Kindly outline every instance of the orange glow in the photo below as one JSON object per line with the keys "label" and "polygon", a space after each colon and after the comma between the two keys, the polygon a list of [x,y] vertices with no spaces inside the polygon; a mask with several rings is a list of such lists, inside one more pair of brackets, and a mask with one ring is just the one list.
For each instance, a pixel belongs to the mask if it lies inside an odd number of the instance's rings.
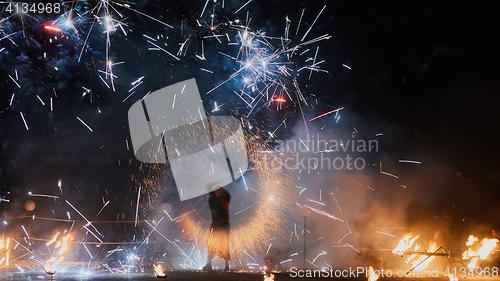
{"label": "orange glow", "polygon": [[376,275],[372,266],[369,266],[369,270],[367,276],[368,274],[368,281],[376,281],[379,277],[380,276]]}
{"label": "orange glow", "polygon": [[68,248],[68,242],[72,240],[72,236],[71,234],[67,234],[62,236],[61,237],[59,233],[55,233],[57,234],[52,238],[52,240],[47,243],[46,242],[47,246],[53,244],[56,240],[57,242],[54,248],[57,249],[57,256],[59,257],[52,257],[47,261],[45,266],[44,268],[46,273],[51,275],[55,273],[56,271],[55,269],[58,264],[63,261],[65,257],[63,255],[66,251]]}
{"label": "orange glow", "polygon": [[473,235],[469,235],[468,240],[466,243],[466,246],[472,246],[474,242],[480,241],[479,240],[479,239]]}
{"label": "orange glow", "polygon": [[56,233],[54,237],[48,242],[45,244],[48,246],[55,242],[56,241],[59,234],[60,233]]}
{"label": "orange glow", "polygon": [[270,273],[269,276],[267,275],[264,276],[264,281],[274,281],[274,274],[272,273]]}
{"label": "orange glow", "polygon": [[411,233],[405,234],[396,247],[392,252],[393,253],[402,256],[406,254],[412,254],[405,260],[405,264],[410,264],[415,269],[419,271],[426,269],[429,265],[435,258],[435,256],[427,256],[420,253],[416,253],[418,249],[423,252],[434,252],[438,249],[436,241],[439,235],[439,231],[434,233],[433,239],[429,243],[428,247],[424,248],[419,244],[415,242],[419,237],[419,235],[413,236]]}
{"label": "orange glow", "polygon": [[59,248],[58,253],[58,255],[61,255],[65,253],[65,252],[68,248],[68,243],[71,239],[72,240],[71,234],[67,234],[67,235],[61,237],[61,240],[56,244],[56,248]]}
{"label": "orange glow", "polygon": [[163,277],[166,275],[164,272],[161,264],[157,264],[159,265],[154,265],[154,269],[156,276]]}
{"label": "orange glow", "polygon": [[[426,256],[420,256],[420,258],[412,262],[412,267],[419,266],[415,268],[418,272],[418,270],[423,270],[428,267],[429,263],[436,258],[435,257],[435,256],[428,257]],[[433,252],[437,250],[436,243],[437,242],[431,242],[430,241],[428,250],[425,251],[429,252]],[[417,265],[421,262],[423,263],[419,265]]]}
{"label": "orange glow", "polygon": [[419,237],[419,235],[413,237],[411,233],[407,234],[405,234],[396,247],[392,252],[393,254],[397,254],[401,256],[404,255],[405,251],[406,251],[411,248],[413,244]]}
{"label": "orange glow", "polygon": [[462,259],[465,260],[471,259],[470,263],[467,265],[468,269],[473,269],[478,266],[476,264],[479,259],[483,260],[487,258],[492,251],[497,245],[499,241],[495,238],[491,239],[485,238],[481,241],[481,246],[476,252],[472,247],[475,241],[476,242],[480,240],[476,237],[470,235],[465,245],[470,247],[462,254]]}
{"label": "orange glow", "polygon": [[58,262],[55,257],[51,257],[44,267],[45,272],[48,274],[54,274],[55,272],[55,263],[57,263]]}
{"label": "orange glow", "polygon": [[2,265],[5,261],[5,265],[9,265],[9,244],[10,238],[6,238],[6,240],[2,239],[0,239],[0,250],[4,249],[5,251],[5,256],[0,258],[0,265]]}

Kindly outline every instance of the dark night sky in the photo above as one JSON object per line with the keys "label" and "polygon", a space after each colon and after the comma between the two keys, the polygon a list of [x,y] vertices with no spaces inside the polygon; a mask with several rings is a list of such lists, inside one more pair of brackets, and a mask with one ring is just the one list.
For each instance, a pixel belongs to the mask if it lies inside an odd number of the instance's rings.
{"label": "dark night sky", "polygon": [[[330,74],[316,74],[311,82],[303,81],[305,95],[315,94],[320,96],[320,105],[307,113],[311,117],[338,107],[345,107],[341,124],[336,125],[330,117],[317,122],[349,131],[354,127],[370,136],[383,131],[385,138],[382,152],[396,159],[418,157],[428,166],[448,166],[440,197],[433,204],[462,202],[470,197],[470,189],[479,194],[476,199],[484,201],[478,214],[487,214],[495,205],[500,195],[499,186],[498,106],[500,47],[497,31],[500,1],[486,1],[468,5],[455,1],[412,2],[346,1],[273,1],[254,0],[247,6],[254,21],[253,29],[263,29],[272,34],[282,34],[286,14],[296,25],[302,9],[306,9],[301,30],[305,32],[325,3],[326,8],[307,38],[312,38],[328,33],[333,38],[320,44],[319,59],[327,61],[321,66]],[[167,1],[159,7],[156,1],[141,1],[137,9],[174,25],[175,31],[132,13],[128,14],[131,32],[125,37],[119,33],[112,41],[112,51],[119,61],[127,61],[124,67],[116,67],[116,92],[109,91],[101,82],[96,72],[103,67],[103,40],[92,38],[92,51],[85,52],[81,63],[76,62],[82,45],[75,38],[64,40],[60,45],[47,43],[49,37],[39,24],[33,23],[27,30],[30,46],[18,36],[19,49],[4,39],[0,46],[8,48],[0,54],[1,107],[0,116],[0,172],[1,196],[19,202],[28,200],[27,191],[58,195],[57,180],[62,178],[66,193],[79,195],[72,198],[76,205],[85,206],[105,195],[104,188],[119,201],[130,202],[136,187],[130,179],[132,174],[138,174],[136,162],[125,165],[134,155],[124,147],[128,136],[127,109],[147,92],[193,77],[197,78],[202,95],[228,76],[223,72],[211,76],[197,70],[201,67],[221,70],[226,66],[214,59],[210,62],[198,62],[192,53],[177,64],[166,54],[146,51],[149,46],[142,34],[163,34],[177,38],[181,18],[187,18],[190,26],[203,7],[204,1]],[[280,122],[281,113],[270,113],[266,111],[254,116],[265,123],[267,128],[275,128]],[[212,97],[202,97],[206,103],[219,99],[239,108],[237,97],[217,91]],[[145,82],[139,92],[122,104],[132,81],[145,75]],[[46,102],[53,96],[52,86],[58,93],[53,114],[41,108],[36,93]],[[20,72],[23,87],[20,91],[7,76],[14,74],[14,67]],[[87,97],[81,98],[82,86],[93,89],[93,102]],[[26,131],[19,115],[20,111],[24,112],[31,130]],[[89,132],[75,117],[80,116],[95,132]],[[12,212],[14,208],[1,202],[0,211]],[[59,54],[57,59],[43,60],[43,51],[52,56]],[[289,128],[279,132],[283,137],[292,134]],[[16,93],[14,105],[9,107],[11,93]],[[233,114],[228,105],[220,114]],[[217,49],[206,51],[216,57]],[[236,1],[235,8],[247,1]],[[9,28],[0,26],[6,35]],[[103,114],[96,114],[97,106]],[[350,65],[352,71],[341,65]],[[56,64],[60,71],[52,70]],[[109,218],[117,217],[113,211]],[[292,25],[292,34],[297,26]]]}

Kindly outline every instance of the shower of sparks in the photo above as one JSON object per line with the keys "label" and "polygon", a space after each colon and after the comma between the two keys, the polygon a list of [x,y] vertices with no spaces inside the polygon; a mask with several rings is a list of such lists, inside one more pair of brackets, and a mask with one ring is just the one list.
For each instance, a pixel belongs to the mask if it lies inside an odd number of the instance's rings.
{"label": "shower of sparks", "polygon": [[316,213],[317,213],[324,216],[328,217],[334,220],[337,220],[343,222],[345,221],[333,215],[328,213],[314,208],[307,205],[305,205],[304,208],[308,208]]}
{"label": "shower of sparks", "polygon": [[107,201],[100,210],[97,214],[96,217],[99,216],[99,215],[102,211],[110,202],[111,201]]}
{"label": "shower of sparks", "polygon": [[268,254],[270,249],[272,245],[272,243],[270,243],[267,249],[266,254],[267,255]]}
{"label": "shower of sparks", "polygon": [[397,176],[386,172],[380,171],[381,174],[384,174],[395,178],[397,179],[400,177]]}
{"label": "shower of sparks", "polygon": [[21,111],[20,114],[24,123],[24,124],[26,128],[26,130],[29,130],[28,126],[24,117],[23,113]]}
{"label": "shower of sparks", "polygon": [[[246,19],[222,20],[218,19],[214,9],[209,5],[212,1],[207,0],[199,17],[196,21],[201,29],[207,28],[210,32],[199,41],[193,36],[186,37],[173,44],[160,42],[164,36],[139,33],[140,38],[148,43],[151,51],[162,51],[168,59],[177,63],[189,55],[188,51],[198,50],[195,57],[206,63],[213,59],[208,50],[210,42],[219,46],[228,45],[226,49],[219,48],[219,53],[237,66],[232,74],[225,72],[221,75],[209,64],[195,68],[204,72],[206,77],[224,77],[207,95],[223,85],[230,85],[230,81],[239,86],[229,91],[243,101],[249,111],[247,117],[265,107],[281,110],[292,108],[298,104],[305,124],[304,110],[311,102],[305,91],[306,87],[296,78],[304,73],[304,77],[320,76],[328,71],[320,68],[324,62],[319,46],[312,45],[332,37],[326,34],[304,42],[326,6],[319,12],[300,42],[296,42],[289,37],[291,20],[287,17],[284,35],[273,35],[262,30],[255,30],[250,27],[251,19],[248,12]],[[141,75],[130,76],[124,75],[117,71],[117,66],[128,62],[115,62],[119,57],[118,49],[114,45],[118,36],[125,37],[132,32],[136,32],[134,25],[129,23],[123,11],[131,11],[168,27],[172,26],[139,11],[132,9],[128,3],[112,1],[74,2],[61,16],[52,22],[38,25],[44,29],[44,34],[51,34],[51,42],[62,36],[72,36],[77,39],[75,60],[85,62],[85,57],[90,55],[96,69],[93,77],[99,84],[93,92],[93,86],[78,86],[77,94],[92,104],[102,89],[115,91],[115,83],[127,77],[133,77],[133,82],[127,81],[116,88],[118,94],[123,89],[128,97],[118,96],[122,102],[145,92],[141,92],[147,83],[145,76],[135,79]],[[255,262],[248,264],[257,266],[255,259],[264,252],[268,255],[273,243],[266,244],[259,248],[255,246],[276,234],[281,228],[285,219],[284,213],[291,210],[290,199],[297,194],[288,195],[291,178],[287,171],[260,172],[260,183],[256,184],[244,175],[245,171],[239,170],[246,191],[256,191],[255,185],[264,186],[262,196],[258,198],[257,203],[238,212],[252,214],[252,219],[250,223],[234,230],[236,241],[233,251],[238,258],[244,255]],[[186,257],[186,263],[181,266],[192,267],[202,264],[205,258],[200,252],[206,239],[212,237],[212,230],[208,236],[207,229],[201,230],[192,217],[197,211],[193,210],[180,214],[174,219],[164,211],[174,224],[188,225],[195,235],[195,241],[191,254],[187,255],[184,247],[179,246],[178,241],[162,233],[158,227],[163,217],[156,223],[146,222],[146,216],[143,212],[151,194],[148,188],[139,186],[138,190],[134,224],[137,229],[139,222],[139,208],[141,208],[141,221],[153,228],[149,234],[158,233]],[[102,244],[101,235],[92,222],[87,219],[78,209],[65,200],[65,202],[88,223],[80,227],[74,218],[69,233],[81,230],[85,233],[89,233]],[[50,102],[50,111],[54,111],[53,102],[56,102],[56,113],[63,108],[54,87],[50,95],[35,95],[42,105]],[[85,249],[93,263],[97,261],[99,242],[86,242],[83,237],[77,243]],[[120,264],[117,268],[101,260],[99,266],[103,272],[116,273],[123,273],[129,270],[130,264]],[[137,252],[119,247],[111,251],[103,251],[108,255],[129,252],[132,260],[139,260]],[[14,77],[8,75],[18,88],[27,88],[25,79],[21,71],[20,80],[16,68]],[[269,131],[270,139],[278,135],[277,130],[287,125],[288,114],[276,129]],[[242,15],[241,11],[256,4],[249,0],[237,9],[234,14]],[[335,220],[342,220],[326,212],[306,206],[317,213]],[[305,12],[304,8],[299,18],[295,36],[299,33]],[[224,104],[224,99],[214,103],[213,112],[219,111]],[[96,217],[109,211],[103,197],[103,204]],[[39,194],[30,194],[30,196],[45,197],[56,200],[58,196]],[[52,55],[48,52],[40,52],[40,58],[50,60]],[[309,120],[312,121],[332,113],[339,113],[340,108]],[[321,200],[306,199],[311,202],[325,206]],[[27,130],[29,130],[24,114],[19,112]],[[102,47],[94,46],[96,38],[103,42]],[[30,126],[34,126],[35,117],[29,114]],[[273,154],[272,150],[266,147],[261,154]],[[90,260],[84,271],[93,272]],[[75,117],[92,132],[94,131],[79,117]],[[62,184],[60,179],[57,184],[63,198]],[[204,15],[212,19],[211,24],[202,18]],[[14,94],[12,94],[9,106],[13,106]],[[53,69],[63,72],[64,68],[58,66]],[[141,246],[150,242],[148,235]],[[70,212],[66,212],[67,219],[72,221]],[[140,204],[141,191],[145,201]],[[323,250],[313,261],[325,254]],[[16,100],[16,104],[21,101],[21,94]],[[0,39],[9,39],[14,33]],[[90,247],[93,243],[97,243],[96,249]],[[101,113],[100,109],[94,107],[95,112]],[[83,4],[90,6],[80,10]],[[302,194],[307,188],[303,188],[298,195]],[[279,242],[274,243],[276,248],[280,246]],[[141,100],[152,92],[148,91]],[[0,198],[3,203],[10,201]],[[128,139],[125,147],[129,149]],[[295,236],[300,236],[295,229]],[[173,108],[176,102],[174,95]],[[82,116],[85,121],[89,117]],[[137,241],[134,233],[133,241]]]}
{"label": "shower of sparks", "polygon": [[377,231],[375,232],[377,233],[389,236],[394,237],[396,237],[396,235],[393,235],[385,232]]}
{"label": "shower of sparks", "polygon": [[21,225],[23,230],[25,233],[27,238],[30,239],[29,235],[24,226],[25,225]]}
{"label": "shower of sparks", "polygon": [[[236,33],[234,37],[236,42],[231,42],[232,37],[225,33],[228,40],[227,44],[238,48],[235,56],[219,50],[220,54],[239,64],[239,68],[226,79],[207,92],[209,94],[231,81],[244,84],[238,91],[234,91],[239,98],[247,104],[249,111],[247,117],[256,110],[258,105],[262,103],[267,107],[273,101],[278,103],[278,109],[282,108],[284,102],[291,101],[308,105],[294,76],[298,75],[304,70],[310,70],[309,77],[315,72],[329,72],[318,67],[324,60],[316,62],[319,48],[317,48],[312,64],[299,65],[305,52],[300,53],[299,50],[307,45],[313,44],[323,40],[327,40],[331,38],[328,34],[320,36],[311,40],[293,45],[286,30],[285,36],[270,36],[262,31],[250,29],[248,21],[244,26],[240,21],[230,22],[231,31]],[[197,57],[204,60],[204,43],[202,40],[202,55]],[[294,90],[298,91],[296,98],[291,94]],[[293,89],[288,88],[288,84],[293,84]],[[206,69],[202,68],[203,71],[211,72]],[[295,71],[291,66],[296,66]],[[214,36],[219,42],[218,36]],[[305,57],[304,61],[309,61]]]}
{"label": "shower of sparks", "polygon": [[308,34],[309,33],[316,22],[317,20],[320,16],[323,11],[326,7],[326,4],[319,13],[313,22],[310,27],[304,35],[301,40],[301,41],[305,41],[304,40]]}
{"label": "shower of sparks", "polygon": [[135,218],[135,222],[134,226],[137,227],[138,216],[139,208],[139,203],[141,191],[141,187],[140,186],[138,190],[137,201],[136,211]]}
{"label": "shower of sparks", "polygon": [[397,179],[399,178],[398,176],[382,171],[382,163],[380,163],[380,173],[386,175],[393,177]]}
{"label": "shower of sparks", "polygon": [[11,75],[7,75],[10,77],[8,78],[12,78],[11,79],[16,85],[20,90],[21,87],[14,78],[13,79]]}
{"label": "shower of sparks", "polygon": [[202,11],[200,15],[200,17],[202,17],[208,4],[210,0],[207,0]]}
{"label": "shower of sparks", "polygon": [[312,121],[325,116],[339,111],[343,109],[343,106],[342,108],[336,109],[332,111],[327,112],[327,113],[322,114],[311,119],[308,121]]}
{"label": "shower of sparks", "polygon": [[421,164],[421,162],[419,161],[405,160],[399,160],[399,163],[410,163],[417,164]]}
{"label": "shower of sparks", "polygon": [[83,120],[78,117],[76,118],[84,125],[92,132],[94,131],[83,121]]}
{"label": "shower of sparks", "polygon": [[61,195],[63,195],[62,184],[62,179],[59,179],[57,185],[61,193]]}
{"label": "shower of sparks", "polygon": [[[99,232],[87,218],[77,209],[70,203],[66,200],[64,201],[81,216],[87,223],[87,225],[93,226],[92,227],[99,235],[102,235]],[[85,225],[84,227],[86,227]]]}
{"label": "shower of sparks", "polygon": [[250,0],[247,2],[236,11],[235,14],[236,14],[248,4],[253,0]]}
{"label": "shower of sparks", "polygon": [[29,195],[35,197],[45,197],[50,198],[57,199],[60,197],[51,195],[39,194],[34,194],[30,192]]}

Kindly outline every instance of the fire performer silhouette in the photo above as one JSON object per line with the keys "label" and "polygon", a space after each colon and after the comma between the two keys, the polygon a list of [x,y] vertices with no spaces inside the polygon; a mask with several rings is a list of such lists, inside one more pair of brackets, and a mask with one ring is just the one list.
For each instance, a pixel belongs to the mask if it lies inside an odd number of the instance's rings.
{"label": "fire performer silhouette", "polygon": [[230,257],[229,240],[230,227],[229,220],[229,205],[231,197],[229,192],[222,188],[220,188],[210,193],[209,202],[212,218],[211,230],[209,235],[207,248],[208,254],[208,262],[203,269],[206,270],[211,270],[212,266],[211,262],[214,256],[218,256],[225,260],[225,271],[229,271],[229,261]]}

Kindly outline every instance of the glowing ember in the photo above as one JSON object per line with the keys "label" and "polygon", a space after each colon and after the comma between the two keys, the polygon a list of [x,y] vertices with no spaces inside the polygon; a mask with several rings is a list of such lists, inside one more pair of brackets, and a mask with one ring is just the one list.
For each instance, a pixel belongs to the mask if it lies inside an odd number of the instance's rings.
{"label": "glowing ember", "polygon": [[49,24],[45,25],[44,24],[44,28],[47,30],[59,32],[63,31],[61,29],[55,26],[51,25],[47,25]]}
{"label": "glowing ember", "polygon": [[274,274],[272,273],[270,273],[269,276],[267,275],[264,276],[264,281],[274,281]]}
{"label": "glowing ember", "polygon": [[165,278],[167,277],[163,269],[161,264],[157,264],[159,265],[154,265],[154,267],[155,275],[159,278]]}
{"label": "glowing ember", "polygon": [[372,266],[369,266],[369,269],[367,273],[368,281],[376,281],[379,277],[379,275],[375,274],[375,273]]}
{"label": "glowing ember", "polygon": [[419,235],[413,237],[411,233],[407,234],[405,234],[396,247],[392,252],[393,254],[397,254],[398,255],[403,256],[405,252],[406,251],[411,248],[413,244],[419,237]]}

